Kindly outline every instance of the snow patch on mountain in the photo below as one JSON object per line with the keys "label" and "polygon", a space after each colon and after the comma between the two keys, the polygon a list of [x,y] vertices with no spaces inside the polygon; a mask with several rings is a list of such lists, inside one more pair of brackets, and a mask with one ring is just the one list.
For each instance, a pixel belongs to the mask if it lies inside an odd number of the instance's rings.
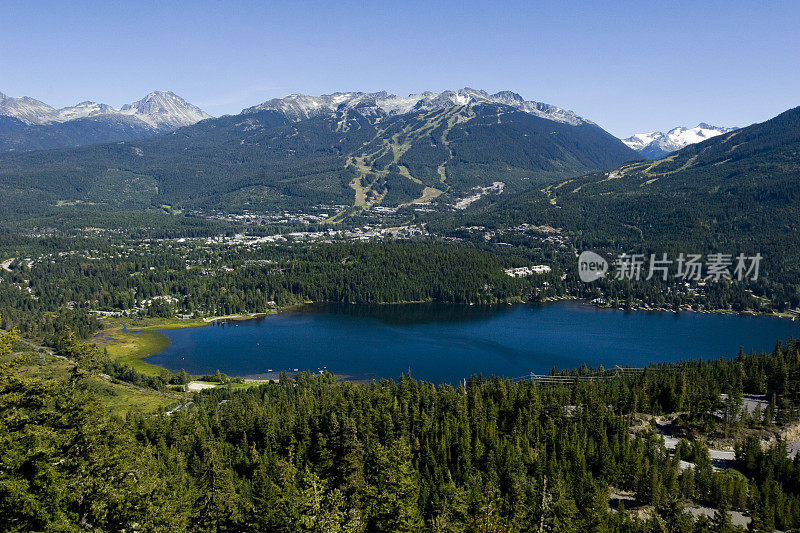
{"label": "snow patch on mountain", "polygon": [[58,110],[56,118],[53,122],[64,122],[76,119],[117,113],[111,106],[104,104],[97,103],[89,101],[78,103],[76,106],[68,107]]}
{"label": "snow patch on mountain", "polygon": [[648,158],[658,158],[685,147],[737,129],[736,127],[719,127],[701,123],[695,128],[678,127],[674,128],[665,133],[658,131],[636,134],[621,141]]}
{"label": "snow patch on mountain", "polygon": [[549,104],[525,100],[518,94],[508,91],[490,94],[485,91],[467,88],[453,91],[449,90],[439,93],[425,92],[402,97],[383,91],[375,93],[351,92],[339,92],[327,95],[313,96],[302,94],[293,94],[280,98],[273,99],[253,107],[243,110],[241,114],[246,114],[269,110],[279,111],[291,120],[298,121],[325,114],[331,114],[337,111],[354,109],[365,116],[379,119],[383,117],[418,112],[424,112],[459,106],[487,104],[498,104],[511,106],[521,111],[550,120],[575,125],[591,123],[572,112]]}
{"label": "snow patch on mountain", "polygon": [[0,115],[15,117],[27,124],[45,124],[53,121],[53,118],[57,115],[57,111],[50,106],[42,102],[26,96],[20,97],[10,97],[3,95],[0,98]]}

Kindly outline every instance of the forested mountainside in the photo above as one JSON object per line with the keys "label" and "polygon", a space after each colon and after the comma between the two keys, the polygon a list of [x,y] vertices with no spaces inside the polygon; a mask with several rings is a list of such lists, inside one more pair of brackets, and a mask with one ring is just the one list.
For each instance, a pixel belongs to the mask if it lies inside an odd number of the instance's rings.
{"label": "forested mountainside", "polygon": [[27,124],[14,117],[0,116],[0,152],[18,152],[79,146],[117,141],[128,141],[141,139],[157,135],[159,130],[137,118],[122,115],[79,118],[65,122],[45,125],[39,124]]}
{"label": "forested mountainside", "polygon": [[609,168],[640,156],[590,121],[573,124],[543,118],[503,104],[481,103],[432,109],[376,118],[363,116],[357,108],[346,108],[294,122],[280,111],[268,110],[207,120],[166,135],[139,141],[0,156],[0,212],[4,217],[58,212],[58,206],[77,205],[90,210],[141,209],[166,204],[180,207],[239,211],[243,209],[296,208],[319,204],[396,206],[410,201],[432,199],[444,193],[458,198],[476,186],[502,182],[510,192],[593,170]]}
{"label": "forested mountainside", "polygon": [[769,277],[796,282],[800,257],[800,227],[797,223],[800,211],[800,108],[793,108],[772,119],[692,145],[659,160],[626,164],[608,172],[594,173],[527,191],[490,205],[476,206],[472,212],[447,220],[442,228],[476,223],[492,227],[517,225],[522,223],[543,224],[569,231],[579,249],[594,247],[647,253],[674,252],[762,253],[770,266]]}

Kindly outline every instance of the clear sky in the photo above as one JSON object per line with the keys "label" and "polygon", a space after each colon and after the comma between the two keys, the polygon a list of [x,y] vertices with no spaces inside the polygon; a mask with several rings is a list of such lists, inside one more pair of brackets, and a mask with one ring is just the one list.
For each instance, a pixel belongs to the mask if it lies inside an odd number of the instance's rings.
{"label": "clear sky", "polygon": [[239,112],[242,108],[294,92],[316,94],[352,90],[385,90],[398,94],[470,87],[491,91],[512,90],[526,98],[569,108],[619,136],[701,122],[741,126],[761,121],[800,104],[800,2],[670,2],[555,1],[543,2],[462,1],[458,2],[291,2],[145,1],[49,2],[0,0],[0,91],[11,96],[30,95],[58,108],[89,99],[117,106],[139,99],[153,89],[171,90],[214,115]]}

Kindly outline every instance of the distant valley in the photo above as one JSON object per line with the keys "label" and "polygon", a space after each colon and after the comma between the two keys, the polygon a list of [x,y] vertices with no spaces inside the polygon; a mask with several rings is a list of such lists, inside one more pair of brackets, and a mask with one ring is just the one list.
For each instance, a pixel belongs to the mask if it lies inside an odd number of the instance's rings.
{"label": "distant valley", "polygon": [[[512,92],[488,93],[467,88],[439,93],[425,92],[401,98],[390,94],[353,92],[316,96],[294,94],[247,108],[239,114],[207,119],[150,138],[62,149],[0,154],[0,220],[14,228],[102,227],[119,230],[217,232],[222,228],[275,224],[298,228],[312,227],[308,238],[322,235],[337,225],[355,239],[384,235],[431,235],[472,239],[464,228],[480,228],[481,242],[506,242],[510,228],[541,227],[551,241],[598,248],[695,246],[700,250],[731,248],[730,252],[767,252],[774,279],[794,280],[797,236],[797,148],[800,143],[800,110],[794,108],[768,121],[739,129],[703,125],[625,139],[627,145],[590,121],[560,107],[529,101]],[[28,126],[50,128],[94,118],[90,117]],[[654,161],[648,149],[678,150]],[[112,113],[107,116],[133,120],[142,109],[132,114]]]}

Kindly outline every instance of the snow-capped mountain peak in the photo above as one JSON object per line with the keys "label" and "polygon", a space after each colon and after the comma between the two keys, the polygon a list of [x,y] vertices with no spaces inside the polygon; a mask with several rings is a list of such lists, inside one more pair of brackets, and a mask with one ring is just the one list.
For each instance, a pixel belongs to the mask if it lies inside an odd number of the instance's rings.
{"label": "snow-capped mountain peak", "polygon": [[384,91],[374,93],[348,92],[316,96],[301,94],[291,94],[282,98],[273,99],[253,107],[243,110],[243,114],[269,110],[279,111],[292,121],[303,120],[323,114],[330,114],[340,109],[356,109],[364,115],[378,118],[415,112],[421,112],[459,106],[483,104],[500,104],[514,107],[521,111],[554,121],[577,125],[590,122],[569,111],[548,104],[525,100],[518,94],[508,91],[490,94],[485,91],[468,88],[456,90],[447,90],[440,93],[426,92],[401,97]]}
{"label": "snow-capped mountain peak", "polygon": [[132,115],[159,129],[173,129],[192,124],[211,117],[199,108],[187,102],[183,99],[170,91],[155,91],[150,93],[142,99],[136,102],[122,106],[119,111],[123,114]]}
{"label": "snow-capped mountain peak", "polygon": [[90,101],[85,101],[73,106],[57,109],[30,97],[9,97],[0,93],[0,115],[12,116],[27,124],[36,124],[41,125],[66,122],[77,119],[85,118],[106,117],[131,119],[122,116],[127,116],[142,122],[142,126],[161,132],[174,130],[211,117],[200,109],[171,92],[157,92],[149,93],[143,100],[122,106],[119,110],[109,105]]}
{"label": "snow-capped mountain peak", "polygon": [[629,147],[639,152],[644,156],[650,158],[658,158],[685,147],[737,129],[736,127],[719,127],[710,125],[706,123],[701,123],[695,128],[678,127],[674,128],[665,133],[658,131],[636,134],[621,141]]}

